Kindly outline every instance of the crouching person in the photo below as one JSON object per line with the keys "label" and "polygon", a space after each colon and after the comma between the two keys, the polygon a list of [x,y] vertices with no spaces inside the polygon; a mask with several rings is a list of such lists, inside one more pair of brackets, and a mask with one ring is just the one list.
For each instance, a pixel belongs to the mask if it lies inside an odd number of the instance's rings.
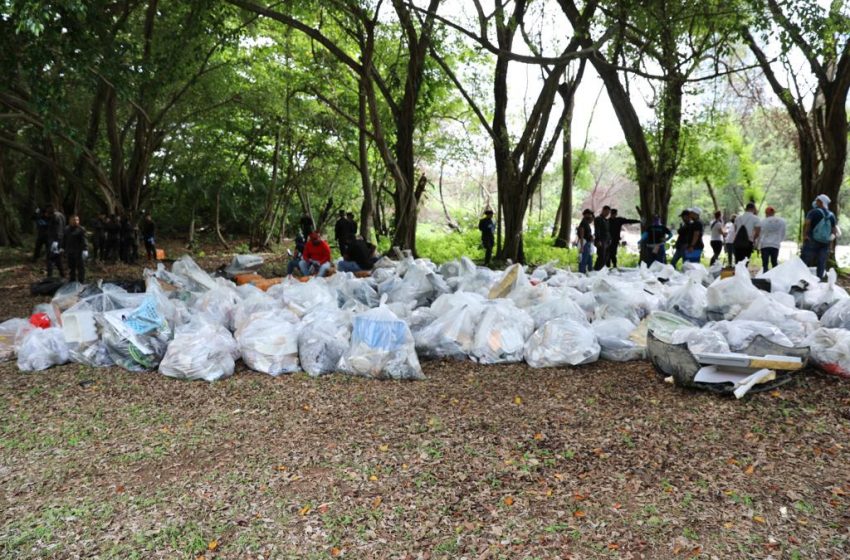
{"label": "crouching person", "polygon": [[352,272],[371,271],[375,262],[378,260],[375,254],[376,247],[361,238],[357,238],[347,242],[343,257],[337,264],[337,269],[341,272]]}
{"label": "crouching person", "polygon": [[75,282],[85,283],[85,260],[88,256],[88,250],[85,229],[81,227],[78,215],[72,215],[69,220],[69,225],[66,227],[63,238],[64,251],[66,256],[69,270],[69,281]]}
{"label": "crouching person", "polygon": [[331,252],[328,243],[322,239],[318,230],[310,233],[308,242],[305,245],[299,265],[301,273],[305,276],[315,274],[320,277],[325,276],[332,265],[331,260]]}

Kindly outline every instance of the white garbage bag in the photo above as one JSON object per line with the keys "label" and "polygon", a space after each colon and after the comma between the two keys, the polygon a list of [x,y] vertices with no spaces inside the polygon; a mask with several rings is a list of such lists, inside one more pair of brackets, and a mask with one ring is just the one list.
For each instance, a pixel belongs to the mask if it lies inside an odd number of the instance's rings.
{"label": "white garbage bag", "polygon": [[290,310],[284,309],[280,301],[261,291],[260,292],[238,302],[233,311],[232,318],[233,316],[232,324],[234,332],[244,325],[246,321],[255,313],[266,311],[272,311],[278,313],[281,319],[294,323],[298,323],[298,317],[294,315]]}
{"label": "white garbage bag", "polygon": [[253,314],[243,323],[235,335],[243,360],[250,369],[275,376],[298,371],[299,367],[298,338],[298,328],[295,324],[280,317],[280,314],[274,311],[266,311]]}
{"label": "white garbage bag", "polygon": [[349,347],[352,324],[351,313],[338,309],[317,309],[307,314],[303,319],[298,337],[299,356],[302,369],[312,377],[316,377],[334,372],[341,357]]}
{"label": "white garbage bag", "polygon": [[535,322],[535,329],[539,329],[552,320],[558,318],[567,318],[590,327],[586,312],[574,301],[567,296],[560,290],[552,289],[549,297],[547,297],[527,310]]}
{"label": "white garbage bag", "polygon": [[820,328],[814,332],[806,339],[805,344],[810,347],[811,359],[825,372],[843,377],[850,378],[850,331],[844,329],[830,328]]}
{"label": "white garbage bag", "polygon": [[850,299],[850,297],[845,289],[836,285],[837,278],[837,274],[834,269],[830,269],[827,273],[828,283],[819,283],[809,287],[805,292],[794,292],[795,299],[799,301],[799,306],[805,309],[811,310],[819,316],[823,316],[827,310],[836,304],[845,300]]}
{"label": "white garbage bag", "polygon": [[202,294],[195,303],[194,309],[207,314],[217,323],[222,325],[231,330],[234,328],[234,314],[238,305],[242,301],[234,286],[231,286],[222,282]]}
{"label": "white garbage bag", "polygon": [[44,329],[33,327],[24,327],[20,334],[19,341],[16,345],[17,365],[21,371],[41,371],[56,365],[64,364],[70,361],[70,357],[61,328],[55,327]]}
{"label": "white garbage bag", "polygon": [[439,295],[451,291],[445,281],[423,263],[417,261],[409,264],[401,282],[396,282],[388,293],[388,303],[403,302],[415,302],[416,307],[428,305]]}
{"label": "white garbage bag", "polygon": [[25,328],[29,323],[26,319],[20,318],[13,318],[0,323],[0,362],[11,360],[15,357],[15,342],[19,331]]}
{"label": "white garbage bag", "polygon": [[439,297],[431,306],[431,310],[434,320],[425,327],[414,332],[414,337],[417,351],[422,355],[429,358],[438,358],[447,357],[459,359],[465,359],[471,351],[476,327],[483,311],[485,298],[475,293],[460,292],[453,294],[445,294]]}
{"label": "white garbage bag", "polygon": [[707,290],[702,284],[701,280],[691,276],[683,285],[673,290],[666,302],[665,306],[667,311],[680,314],[686,318],[699,323],[705,322],[707,319],[706,313],[707,301]]}
{"label": "white garbage bag", "polygon": [[703,353],[719,353],[726,354],[732,352],[728,343],[721,333],[714,331],[707,331],[703,330],[698,327],[684,327],[673,332],[671,342],[674,344],[680,344],[685,343],[689,351],[696,354]]}
{"label": "white garbage bag", "polygon": [[315,277],[306,282],[295,280],[285,281],[270,288],[267,293],[278,300],[288,309],[300,318],[316,308],[329,309],[338,308],[338,299],[336,291],[330,288],[325,278]]}
{"label": "white garbage bag", "polygon": [[767,322],[747,320],[725,320],[706,324],[702,330],[718,332],[725,338],[733,352],[741,352],[753,341],[756,336],[760,335],[777,344],[790,347],[794,346],[790,339],[777,327]]}
{"label": "white garbage bag", "polygon": [[407,324],[385,306],[381,306],[354,317],[350,346],[340,359],[337,369],[343,373],[379,379],[424,379],[415,348],[414,339]]}
{"label": "white garbage bag", "polygon": [[198,292],[215,289],[216,285],[215,280],[206,272],[188,255],[184,255],[173,264],[171,273],[189,281],[184,281],[184,284],[189,291]]}
{"label": "white garbage bag", "polygon": [[832,305],[821,317],[821,326],[829,328],[835,328],[850,329],[850,299],[844,299]]}
{"label": "white garbage bag", "polygon": [[256,272],[262,265],[264,261],[262,256],[251,254],[246,254],[242,255],[234,255],[230,264],[225,269],[225,273],[231,277],[241,274]]}
{"label": "white garbage bag", "polygon": [[159,365],[159,373],[177,379],[214,381],[234,375],[235,362],[239,357],[239,348],[233,336],[224,325],[213,323],[209,316],[199,315],[188,324],[178,329]]}
{"label": "white garbage bag", "polygon": [[805,339],[820,326],[817,316],[814,312],[787,307],[776,303],[765,297],[756,299],[739,314],[733,321],[745,320],[767,322],[782,331],[794,345],[802,344]]}
{"label": "white garbage bag", "polygon": [[580,322],[568,317],[559,317],[549,321],[535,331],[525,344],[524,357],[529,366],[536,368],[547,367],[572,366],[594,362],[599,358],[601,348],[592,329],[588,323]]}
{"label": "white garbage bag", "polygon": [[743,261],[737,264],[735,268],[735,275],[728,278],[715,280],[707,289],[706,295],[707,301],[707,311],[709,318],[716,316],[726,319],[733,319],[740,311],[762,295],[759,289],[752,284],[750,274],[746,266],[747,262]]}
{"label": "white garbage bag", "polygon": [[661,311],[656,311],[651,314],[647,321],[647,330],[652,332],[654,336],[663,342],[669,343],[673,343],[674,333],[681,329],[696,327],[695,324],[679,315]]}
{"label": "white garbage bag", "polygon": [[801,260],[799,256],[794,255],[788,260],[779,264],[775,267],[766,272],[761,272],[757,277],[771,280],[771,291],[776,292],[789,293],[792,287],[796,287],[800,289],[805,290],[818,284],[819,282],[818,278],[810,271],[808,266]]}
{"label": "white garbage bag", "polygon": [[636,343],[629,337],[638,327],[626,318],[618,317],[616,318],[602,319],[594,321],[591,326],[601,348],[600,357],[609,360],[622,362],[643,359],[646,355],[646,347]]}
{"label": "white garbage bag", "polygon": [[475,333],[471,350],[469,354],[472,359],[484,364],[519,362],[523,360],[525,342],[530,337],[534,330],[534,321],[527,312],[518,308],[510,299],[497,299],[484,302],[482,312]]}

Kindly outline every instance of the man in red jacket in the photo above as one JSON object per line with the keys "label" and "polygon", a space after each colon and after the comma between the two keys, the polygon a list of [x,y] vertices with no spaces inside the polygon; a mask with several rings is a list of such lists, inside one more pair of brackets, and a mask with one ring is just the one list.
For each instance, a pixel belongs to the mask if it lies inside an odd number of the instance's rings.
{"label": "man in red jacket", "polygon": [[331,252],[328,243],[322,239],[318,230],[310,233],[308,242],[305,245],[299,265],[302,275],[307,276],[315,273],[319,277],[325,276],[332,265],[331,260]]}

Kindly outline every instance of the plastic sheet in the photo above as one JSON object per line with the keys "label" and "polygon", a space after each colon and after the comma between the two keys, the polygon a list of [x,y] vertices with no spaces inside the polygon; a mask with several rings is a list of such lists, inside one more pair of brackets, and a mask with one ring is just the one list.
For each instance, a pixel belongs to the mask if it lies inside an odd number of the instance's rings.
{"label": "plastic sheet", "polygon": [[336,309],[316,310],[306,315],[302,322],[298,338],[299,357],[302,369],[312,377],[316,377],[334,372],[340,359],[350,345],[351,327],[351,317],[349,313]]}
{"label": "plastic sheet", "polygon": [[43,329],[32,327],[24,327],[20,334],[19,341],[16,345],[17,365],[21,371],[41,371],[56,365],[64,364],[70,361],[70,355],[61,329],[57,327]]}
{"label": "plastic sheet", "polygon": [[298,333],[298,327],[289,321],[281,320],[275,311],[266,311],[252,314],[236,332],[235,337],[244,362],[251,369],[275,376],[287,373],[299,371]]}
{"label": "plastic sheet", "polygon": [[535,331],[525,344],[524,357],[529,366],[536,368],[545,367],[572,366],[594,362],[599,358],[601,348],[594,333],[587,324],[565,317],[551,319],[546,324]]}
{"label": "plastic sheet", "polygon": [[264,261],[262,256],[250,254],[245,254],[243,255],[234,255],[230,264],[225,269],[225,273],[231,278],[239,274],[251,273],[257,271],[262,265]]}
{"label": "plastic sheet", "polygon": [[510,300],[499,299],[485,302],[474,337],[470,355],[475,360],[483,364],[506,363],[522,361],[525,343],[534,331],[534,321],[528,313],[520,309]]}
{"label": "plastic sheet", "polygon": [[415,348],[414,339],[406,323],[400,319],[384,305],[354,317],[351,344],[339,361],[338,370],[344,373],[378,379],[424,379]]}

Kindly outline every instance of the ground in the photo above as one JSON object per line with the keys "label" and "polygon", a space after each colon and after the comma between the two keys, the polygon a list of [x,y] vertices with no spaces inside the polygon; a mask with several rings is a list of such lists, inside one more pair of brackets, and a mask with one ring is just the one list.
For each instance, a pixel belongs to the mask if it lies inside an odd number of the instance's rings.
{"label": "ground", "polygon": [[[409,558],[847,558],[850,553],[850,382],[806,370],[793,385],[738,401],[663,384],[648,363],[598,363],[578,368],[534,370],[523,365],[481,366],[464,362],[424,363],[425,382],[380,382],[337,376],[313,379],[301,374],[276,378],[239,369],[234,377],[214,384],[176,381],[159,375],[67,365],[36,374],[19,373],[13,363],[0,364],[0,553],[3,558]],[[27,282],[34,272],[28,267],[0,272],[0,319],[25,314],[37,300],[7,287]],[[228,259],[215,256],[200,260],[212,267]],[[136,274],[129,268],[111,272]]]}

